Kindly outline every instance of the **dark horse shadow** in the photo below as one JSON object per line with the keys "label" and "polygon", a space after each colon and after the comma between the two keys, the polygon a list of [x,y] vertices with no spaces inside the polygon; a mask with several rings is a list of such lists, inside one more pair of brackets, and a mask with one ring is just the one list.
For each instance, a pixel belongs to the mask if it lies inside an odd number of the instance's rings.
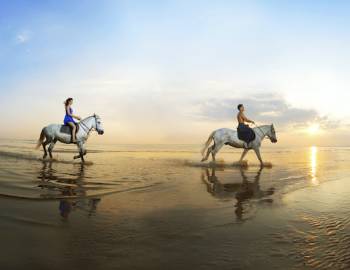
{"label": "dark horse shadow", "polygon": [[217,172],[223,172],[223,169],[218,170],[214,167],[210,168],[212,169],[207,168],[203,171],[202,176],[202,181],[206,184],[207,190],[211,195],[217,198],[224,199],[236,199],[235,208],[235,214],[237,219],[243,221],[246,215],[249,211],[249,205],[255,202],[267,202],[272,203],[273,199],[268,197],[274,194],[274,188],[270,188],[266,190],[261,190],[260,185],[260,179],[263,168],[260,168],[252,178],[254,179],[250,180],[246,174],[246,170],[244,168],[240,168],[240,177],[230,177],[229,179],[222,177],[222,181],[217,175]]}
{"label": "dark horse shadow", "polygon": [[63,174],[58,173],[58,170],[54,169],[52,161],[43,161],[43,165],[39,173],[38,178],[40,179],[40,183],[38,186],[45,192],[40,196],[44,199],[53,199],[59,200],[59,211],[62,218],[67,219],[72,210],[78,209],[84,212],[87,212],[88,216],[93,215],[96,211],[97,205],[101,199],[99,198],[91,198],[87,197],[87,189],[85,181],[85,173],[86,167],[83,163],[79,164],[74,164],[74,170],[71,172]]}

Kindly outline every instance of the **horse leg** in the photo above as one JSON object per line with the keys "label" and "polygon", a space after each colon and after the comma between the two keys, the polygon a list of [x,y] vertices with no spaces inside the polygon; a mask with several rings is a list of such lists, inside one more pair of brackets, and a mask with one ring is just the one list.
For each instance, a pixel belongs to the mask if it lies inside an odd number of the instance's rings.
{"label": "horse leg", "polygon": [[263,161],[261,157],[260,150],[259,148],[254,148],[254,150],[256,154],[256,155],[260,162],[260,166],[263,167],[264,166]]}
{"label": "horse leg", "polygon": [[79,153],[78,157],[80,157],[83,163],[85,162],[84,157],[85,152],[86,152],[84,148],[84,146],[82,142],[78,142],[78,145]]}
{"label": "horse leg", "polygon": [[210,154],[215,147],[215,143],[207,149],[207,152],[205,157],[201,159],[202,162],[207,160]]}
{"label": "horse leg", "polygon": [[[43,158],[46,158],[47,156],[46,145],[47,145],[52,142],[52,138],[48,137],[47,136],[45,142],[42,143],[44,150],[44,154]],[[51,153],[50,156],[51,158]],[[50,153],[50,150],[49,151]]]}
{"label": "horse leg", "polygon": [[217,154],[224,144],[222,143],[218,143],[220,144],[216,144],[213,150],[211,151],[213,162],[215,162],[215,158],[216,154]]}
{"label": "horse leg", "polygon": [[49,155],[51,159],[53,158],[52,155],[52,151],[54,147],[56,142],[57,142],[57,139],[56,139],[54,140],[50,143],[50,144],[48,148]]}
{"label": "horse leg", "polygon": [[42,143],[43,148],[44,152],[43,158],[44,160],[47,156],[47,154],[46,145],[50,143],[49,142],[46,138],[46,141]]}
{"label": "horse leg", "polygon": [[[44,152],[45,150],[44,158],[47,156],[46,145],[51,144],[51,142],[54,140],[50,137],[46,137],[46,139],[44,143],[43,142]],[[48,149],[49,155],[50,153],[50,157],[51,159],[50,147]]]}
{"label": "horse leg", "polygon": [[84,155],[84,151],[81,151],[80,154],[81,161],[84,163],[85,162]]}
{"label": "horse leg", "polygon": [[248,153],[249,149],[244,149],[244,151],[243,151],[239,161],[239,163],[242,163],[243,159],[246,155]]}

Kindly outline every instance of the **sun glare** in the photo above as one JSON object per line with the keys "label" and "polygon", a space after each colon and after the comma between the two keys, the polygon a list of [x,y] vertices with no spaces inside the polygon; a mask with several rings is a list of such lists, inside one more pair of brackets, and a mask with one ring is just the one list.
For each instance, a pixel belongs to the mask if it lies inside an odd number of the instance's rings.
{"label": "sun glare", "polygon": [[316,124],[312,124],[308,127],[307,131],[310,135],[314,135],[318,133],[319,133],[320,129],[320,128],[319,124],[315,123]]}
{"label": "sun glare", "polygon": [[318,185],[319,183],[317,177],[317,154],[318,150],[316,146],[312,146],[310,149],[310,165],[311,181],[313,185]]}

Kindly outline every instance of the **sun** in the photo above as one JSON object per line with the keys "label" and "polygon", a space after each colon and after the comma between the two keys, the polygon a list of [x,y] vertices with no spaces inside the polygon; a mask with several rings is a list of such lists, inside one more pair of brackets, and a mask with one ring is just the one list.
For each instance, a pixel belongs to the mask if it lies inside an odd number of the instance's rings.
{"label": "sun", "polygon": [[314,135],[318,133],[319,133],[320,129],[320,128],[319,124],[315,123],[313,124],[312,124],[308,127],[307,131],[310,135]]}

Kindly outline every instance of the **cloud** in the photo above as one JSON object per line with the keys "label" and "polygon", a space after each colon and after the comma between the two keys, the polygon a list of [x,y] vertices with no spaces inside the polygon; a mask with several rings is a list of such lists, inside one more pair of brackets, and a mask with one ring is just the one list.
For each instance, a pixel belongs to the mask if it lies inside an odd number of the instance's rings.
{"label": "cloud", "polygon": [[19,44],[23,44],[28,42],[31,38],[31,33],[28,31],[22,31],[17,34],[15,40],[16,38],[16,43]]}
{"label": "cloud", "polygon": [[197,103],[197,117],[204,121],[225,121],[233,119],[237,112],[237,105],[241,103],[245,105],[247,116],[255,121],[262,123],[273,123],[282,127],[290,126],[295,127],[304,128],[311,123],[319,123],[322,128],[335,128],[340,124],[339,121],[334,121],[325,116],[320,116],[316,110],[299,108],[294,107],[288,104],[284,98],[271,93],[257,94],[253,97],[245,98],[236,98],[220,99],[216,98]]}

